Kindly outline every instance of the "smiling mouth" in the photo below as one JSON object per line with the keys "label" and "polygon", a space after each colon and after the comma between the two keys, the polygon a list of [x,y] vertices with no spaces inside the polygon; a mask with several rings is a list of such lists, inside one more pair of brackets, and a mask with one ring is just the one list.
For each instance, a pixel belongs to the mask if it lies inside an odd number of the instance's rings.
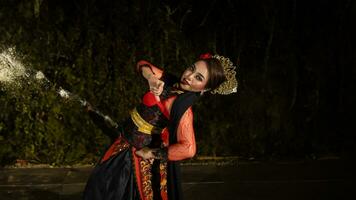
{"label": "smiling mouth", "polygon": [[189,83],[184,79],[180,81],[182,82],[181,83],[184,85],[189,85]]}

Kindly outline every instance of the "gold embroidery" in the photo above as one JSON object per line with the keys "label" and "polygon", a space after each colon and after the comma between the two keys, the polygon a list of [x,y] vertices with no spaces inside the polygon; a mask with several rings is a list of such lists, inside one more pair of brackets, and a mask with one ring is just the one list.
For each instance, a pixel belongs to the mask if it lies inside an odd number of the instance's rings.
{"label": "gold embroidery", "polygon": [[171,89],[171,93],[175,93],[179,95],[180,94],[184,93],[185,92],[179,89],[180,88],[180,84],[179,83],[175,83],[173,86],[172,91]]}
{"label": "gold embroidery", "polygon": [[[141,182],[143,197],[144,200],[153,200],[152,178],[152,166],[154,159],[152,159],[145,161],[143,160],[139,161],[140,166]],[[161,162],[159,167],[160,171],[160,188],[161,194],[160,194],[163,199],[167,199],[168,198],[167,187],[167,162]]]}
{"label": "gold embroidery", "polygon": [[145,199],[150,200],[154,199],[153,198],[152,181],[151,183],[152,174],[151,169],[153,161],[153,159],[151,159],[147,161],[141,160],[140,163],[140,168],[141,172],[143,193],[145,197]]}
{"label": "gold embroidery", "polygon": [[161,177],[160,186],[160,190],[164,192],[165,193],[167,193],[167,162],[161,162],[160,165],[160,173]]}
{"label": "gold embroidery", "polygon": [[111,155],[111,156],[115,155],[128,148],[129,148],[129,144],[124,140],[123,141],[122,137],[120,143],[116,146],[115,146],[113,151]]}

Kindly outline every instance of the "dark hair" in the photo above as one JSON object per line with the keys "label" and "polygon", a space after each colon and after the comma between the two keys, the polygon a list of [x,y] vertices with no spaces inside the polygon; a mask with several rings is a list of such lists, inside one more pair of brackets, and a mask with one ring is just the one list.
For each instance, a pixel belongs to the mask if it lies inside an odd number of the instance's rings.
{"label": "dark hair", "polygon": [[225,78],[223,67],[218,59],[214,58],[208,58],[204,59],[199,59],[199,61],[203,61],[206,63],[209,75],[209,78],[206,87],[208,89],[214,90],[215,89],[222,83],[226,80],[226,76]]}

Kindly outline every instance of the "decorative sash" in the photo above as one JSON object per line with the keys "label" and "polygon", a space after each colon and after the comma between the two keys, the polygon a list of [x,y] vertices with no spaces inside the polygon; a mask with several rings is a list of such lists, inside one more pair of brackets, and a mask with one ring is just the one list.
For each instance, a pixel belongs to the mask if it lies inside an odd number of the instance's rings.
{"label": "decorative sash", "polygon": [[160,130],[160,128],[154,126],[143,119],[138,112],[136,108],[135,107],[131,113],[131,118],[134,124],[138,127],[138,131],[145,134],[151,135],[153,130]]}

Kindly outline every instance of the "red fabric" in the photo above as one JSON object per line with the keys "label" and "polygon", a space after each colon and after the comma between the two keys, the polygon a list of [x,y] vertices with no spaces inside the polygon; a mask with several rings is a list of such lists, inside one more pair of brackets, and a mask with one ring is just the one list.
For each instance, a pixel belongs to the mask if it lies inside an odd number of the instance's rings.
{"label": "red fabric", "polygon": [[129,148],[129,144],[128,143],[123,137],[119,136],[115,141],[105,153],[101,160],[101,162],[104,162],[110,158],[114,155],[125,149]]}
{"label": "red fabric", "polygon": [[[183,115],[178,126],[177,131],[177,142],[176,144],[168,145],[168,160],[175,161],[191,158],[195,155],[196,151],[196,146],[194,130],[193,125],[193,114],[191,106]],[[176,97],[172,97],[164,101],[163,104],[167,110],[171,111],[170,110],[174,101]],[[168,142],[169,134],[167,129],[164,129],[161,137],[163,141],[164,144],[168,144]]]}
{"label": "red fabric", "polygon": [[158,103],[157,99],[156,99],[154,94],[150,92],[148,92],[144,95],[143,100],[143,104],[145,104],[145,105],[150,107],[156,105]]}
{"label": "red fabric", "polygon": [[201,55],[198,57],[201,59],[207,59],[212,58],[212,55],[210,53],[206,53]]}
{"label": "red fabric", "polygon": [[140,168],[140,162],[142,158],[136,155],[136,150],[133,146],[132,148],[132,155],[134,164],[133,164],[135,172],[136,179],[137,183],[137,185],[140,195],[141,199],[144,199],[143,191],[142,186],[142,178]]}
{"label": "red fabric", "polygon": [[168,146],[168,160],[174,161],[181,160],[189,158],[191,158],[195,155],[196,151],[195,137],[194,133],[193,124],[193,113],[191,108],[184,113],[184,114],[178,126],[177,133],[177,143]]}
{"label": "red fabric", "polygon": [[147,106],[152,106],[157,105],[163,114],[169,119],[169,112],[162,103],[163,102],[159,101],[159,98],[155,98],[157,97],[151,92],[148,92],[144,95],[143,100],[143,104],[145,104]]}
{"label": "red fabric", "polygon": [[[193,113],[190,107],[183,115],[178,126],[177,133],[177,143],[169,146],[168,143],[169,133],[167,128],[162,131],[161,137],[165,146],[168,146],[168,160],[175,161],[181,160],[193,157],[196,152],[196,145],[194,133],[193,122]],[[158,101],[152,93],[150,91],[144,95],[143,100],[143,104],[150,106],[157,105],[166,117],[169,119],[169,114],[173,103],[176,97],[174,96],[163,101]]]}

